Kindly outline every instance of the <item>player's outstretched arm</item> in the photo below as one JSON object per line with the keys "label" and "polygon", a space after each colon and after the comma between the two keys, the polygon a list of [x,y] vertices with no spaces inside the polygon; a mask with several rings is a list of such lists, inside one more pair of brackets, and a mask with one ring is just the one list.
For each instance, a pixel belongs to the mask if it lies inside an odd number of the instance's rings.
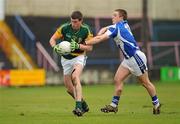
{"label": "player's outstretched arm", "polygon": [[108,39],[109,39],[109,37],[105,32],[104,34],[96,36],[89,40],[85,41],[86,45],[91,45],[99,43]]}
{"label": "player's outstretched arm", "polygon": [[92,45],[88,45],[80,44],[80,49],[86,51],[92,51],[93,50],[93,46]]}

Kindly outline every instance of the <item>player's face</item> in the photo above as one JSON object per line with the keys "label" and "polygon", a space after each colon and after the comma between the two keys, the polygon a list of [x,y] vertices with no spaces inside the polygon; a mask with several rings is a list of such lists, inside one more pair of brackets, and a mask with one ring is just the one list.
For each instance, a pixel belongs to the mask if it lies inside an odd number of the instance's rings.
{"label": "player's face", "polygon": [[114,24],[118,23],[118,22],[123,20],[122,15],[121,17],[117,11],[114,11],[112,17],[112,23]]}
{"label": "player's face", "polygon": [[80,29],[81,23],[82,25],[82,19],[80,22],[79,19],[72,19],[71,17],[71,21],[72,27],[75,31],[76,30]]}

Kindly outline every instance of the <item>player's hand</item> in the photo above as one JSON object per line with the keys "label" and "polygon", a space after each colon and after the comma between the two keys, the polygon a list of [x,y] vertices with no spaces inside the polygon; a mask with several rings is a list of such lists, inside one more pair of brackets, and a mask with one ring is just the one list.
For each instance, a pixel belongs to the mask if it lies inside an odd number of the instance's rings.
{"label": "player's hand", "polygon": [[55,45],[54,47],[53,45],[53,49],[58,55],[62,55],[62,52],[60,47],[57,46],[59,45]]}
{"label": "player's hand", "polygon": [[71,46],[70,44],[71,50],[71,51],[75,51],[75,50],[80,48],[80,44],[79,44],[72,39],[71,42]]}

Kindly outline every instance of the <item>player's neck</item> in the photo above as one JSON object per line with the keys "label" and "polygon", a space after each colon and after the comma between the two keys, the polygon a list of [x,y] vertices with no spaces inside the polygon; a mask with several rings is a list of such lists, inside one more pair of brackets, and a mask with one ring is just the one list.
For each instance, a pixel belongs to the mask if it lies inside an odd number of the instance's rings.
{"label": "player's neck", "polygon": [[80,28],[78,29],[73,29],[73,33],[77,34],[80,30]]}

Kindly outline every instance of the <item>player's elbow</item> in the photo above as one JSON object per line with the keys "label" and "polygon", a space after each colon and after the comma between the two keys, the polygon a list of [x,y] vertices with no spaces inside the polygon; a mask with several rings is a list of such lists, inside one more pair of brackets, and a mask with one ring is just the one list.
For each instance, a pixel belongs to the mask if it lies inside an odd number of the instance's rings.
{"label": "player's elbow", "polygon": [[50,44],[52,44],[53,40],[54,39],[50,38],[49,43]]}
{"label": "player's elbow", "polygon": [[52,47],[53,46],[57,43],[56,42],[52,37],[49,41],[49,43]]}

